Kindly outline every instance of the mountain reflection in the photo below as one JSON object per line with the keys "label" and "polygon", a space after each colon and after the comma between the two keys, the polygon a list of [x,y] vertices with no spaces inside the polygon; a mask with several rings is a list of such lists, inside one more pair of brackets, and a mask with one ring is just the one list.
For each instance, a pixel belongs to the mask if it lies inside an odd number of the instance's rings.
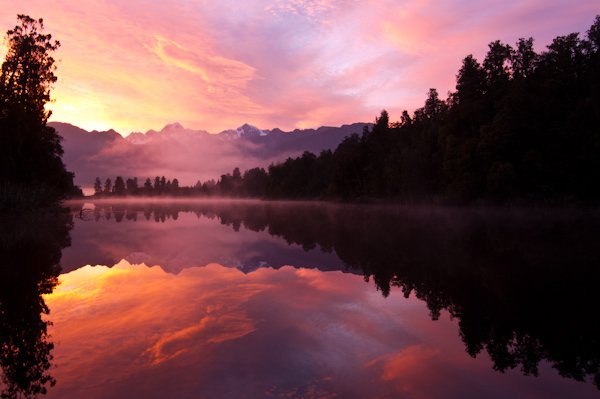
{"label": "mountain reflection", "polygon": [[49,323],[45,318],[49,311],[42,295],[51,293],[57,284],[60,271],[61,250],[70,243],[69,232],[72,226],[72,217],[68,213],[50,214],[31,213],[17,216],[1,216],[0,221],[0,274],[0,364],[2,371],[1,398],[31,397],[46,393],[47,387],[56,384],[50,372],[53,346],[47,331]]}
{"label": "mountain reflection", "polygon": [[590,379],[600,387],[600,331],[593,316],[599,303],[596,291],[600,278],[597,239],[600,235],[600,216],[596,211],[526,210],[479,210],[443,208],[401,208],[397,207],[255,202],[137,203],[124,203],[100,204],[93,209],[77,208],[73,212],[83,220],[100,221],[113,220],[117,222],[152,220],[162,223],[178,219],[180,212],[192,212],[200,218],[214,219],[236,230],[262,231],[308,250],[316,249],[334,254],[349,268],[361,270],[367,280],[372,279],[385,297],[394,289],[399,289],[407,297],[412,294],[426,303],[432,319],[437,319],[444,310],[458,320],[460,334],[468,354],[474,357],[484,351],[489,354],[497,371],[517,368],[527,375],[537,375],[539,362],[548,361],[562,376],[581,381]]}

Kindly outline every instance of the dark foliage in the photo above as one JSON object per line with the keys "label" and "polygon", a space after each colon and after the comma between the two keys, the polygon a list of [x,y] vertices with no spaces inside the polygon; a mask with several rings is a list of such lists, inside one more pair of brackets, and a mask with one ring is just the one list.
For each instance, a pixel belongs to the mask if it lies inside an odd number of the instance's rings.
{"label": "dark foliage", "polygon": [[516,368],[528,375],[537,375],[539,363],[548,362],[563,376],[581,381],[591,381],[600,387],[600,329],[593,315],[600,304],[597,295],[600,256],[596,242],[600,232],[600,214],[595,209],[563,210],[487,208],[489,209],[345,205],[317,202],[191,201],[172,204],[161,202],[101,204],[87,214],[86,220],[110,219],[118,222],[151,220],[162,223],[179,217],[179,212],[192,212],[199,217],[214,218],[236,230],[265,231],[284,240],[289,244],[336,254],[347,266],[349,271],[364,273],[366,280],[372,280],[385,297],[397,289],[406,297],[414,296],[426,302],[433,320],[445,313],[457,319],[460,336],[470,357],[487,351],[496,370],[504,371]]}
{"label": "dark foliage", "polygon": [[35,20],[25,15],[18,15],[18,26],[7,32],[8,51],[2,66],[0,76],[0,148],[3,154],[0,158],[0,208],[13,208],[22,205],[38,206],[47,203],[51,203],[71,195],[81,193],[73,184],[73,174],[66,170],[61,158],[63,153],[61,138],[52,127],[46,126],[50,111],[45,111],[45,105],[50,99],[50,88],[56,81],[54,60],[51,55],[60,45],[58,41],[52,41],[51,35],[42,33],[43,27],[43,19]]}
{"label": "dark foliage", "polygon": [[[103,195],[147,195],[247,197],[278,199],[338,199],[347,200],[380,199],[413,202],[452,203],[510,203],[597,204],[600,198],[600,90],[600,17],[599,15],[583,40],[577,33],[558,37],[539,55],[533,50],[533,38],[519,39],[514,48],[499,41],[492,42],[482,64],[471,55],[465,57],[457,76],[456,89],[443,101],[435,89],[430,89],[424,105],[411,116],[404,110],[399,122],[392,122],[384,110],[371,129],[366,125],[362,133],[346,137],[333,152],[328,150],[316,155],[309,152],[268,167],[250,169],[243,173],[237,168],[216,181],[198,182],[194,187],[184,187],[160,177],[149,180],[140,188],[133,182],[126,187],[105,185]],[[95,181],[96,195],[100,194],[100,180]]]}
{"label": "dark foliage", "polygon": [[267,171],[260,169],[225,175],[216,183],[200,185],[204,194],[274,198],[321,198],[344,199],[379,198],[405,201],[448,202],[598,203],[600,196],[600,83],[600,15],[582,40],[576,33],[558,37],[539,55],[533,50],[533,38],[519,40],[514,47],[497,41],[490,43],[488,52],[482,64],[470,55],[465,58],[457,76],[456,90],[443,101],[434,88],[430,90],[424,105],[411,116],[405,110],[399,122],[390,123],[389,116],[384,110],[371,130],[349,136],[332,152],[326,151],[317,156],[307,152],[300,157],[270,166]]}
{"label": "dark foliage", "polygon": [[198,194],[199,190],[192,187],[180,187],[178,179],[168,180],[164,177],[155,176],[154,183],[148,177],[144,182],[143,186],[139,187],[138,177],[124,179],[123,177],[117,176],[114,181],[114,185],[110,178],[106,178],[103,188],[100,177],[96,177],[94,184],[94,196],[98,197],[147,196],[188,196],[194,194]]}
{"label": "dark foliage", "polygon": [[22,398],[37,397],[45,393],[48,387],[55,384],[55,380],[50,373],[53,344],[48,333],[49,322],[44,318],[50,312],[44,301],[43,295],[51,293],[57,284],[60,271],[61,250],[70,244],[69,232],[72,226],[72,215],[62,212],[51,213],[45,212],[38,212],[15,215],[0,215],[0,225],[12,227],[8,229],[0,229],[0,306],[0,365],[1,371],[0,398]]}

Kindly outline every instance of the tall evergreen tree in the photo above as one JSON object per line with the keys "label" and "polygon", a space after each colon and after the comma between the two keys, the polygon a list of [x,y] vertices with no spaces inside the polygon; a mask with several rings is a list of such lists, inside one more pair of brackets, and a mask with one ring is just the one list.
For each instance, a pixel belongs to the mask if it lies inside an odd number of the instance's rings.
{"label": "tall evergreen tree", "polygon": [[25,191],[30,196],[41,196],[47,201],[55,201],[65,197],[74,191],[73,174],[67,171],[61,159],[63,152],[61,140],[55,129],[46,124],[51,112],[45,109],[45,105],[50,101],[50,91],[57,78],[54,73],[56,68],[52,54],[61,44],[53,39],[51,35],[42,33],[44,28],[42,19],[36,20],[26,15],[17,15],[18,25],[6,33],[6,41],[8,50],[0,71],[0,146],[4,154],[0,157],[0,196],[10,195],[11,191]]}
{"label": "tall evergreen tree", "polygon": [[152,193],[153,189],[152,182],[150,178],[147,178],[144,184],[144,193],[147,195]]}
{"label": "tall evergreen tree", "polygon": [[125,183],[122,177],[121,176],[117,176],[115,180],[114,186],[113,189],[114,194],[119,195],[124,195],[126,191],[126,188]]}
{"label": "tall evergreen tree", "polygon": [[112,192],[112,182],[110,178],[108,178],[105,180],[104,189],[104,193],[109,194],[113,193]]}
{"label": "tall evergreen tree", "polygon": [[99,177],[96,177],[94,184],[94,191],[95,195],[100,195],[102,192],[102,185],[101,181]]}

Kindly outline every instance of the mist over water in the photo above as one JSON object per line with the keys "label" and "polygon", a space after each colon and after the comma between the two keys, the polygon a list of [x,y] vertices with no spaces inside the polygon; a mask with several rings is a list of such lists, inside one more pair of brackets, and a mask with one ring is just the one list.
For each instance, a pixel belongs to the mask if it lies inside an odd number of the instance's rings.
{"label": "mist over water", "polygon": [[[0,399],[209,398],[452,398],[599,398],[600,389],[600,327],[598,323],[600,266],[600,129],[600,35],[600,15],[580,30],[596,11],[592,5],[529,4],[505,7],[487,4],[409,2],[397,13],[397,2],[277,1],[277,5],[225,2],[153,2],[140,11],[136,2],[82,2],[82,7],[33,0],[21,11],[3,3],[2,24],[16,14],[16,27],[7,30],[0,51],[4,59],[0,73],[0,319]],[[213,134],[171,122],[160,129],[123,135],[113,129],[87,131],[69,123],[49,122],[54,114],[59,119],[96,127],[162,124],[173,116],[192,127],[240,126]],[[262,130],[239,120],[296,130]],[[332,124],[373,118],[375,123]],[[266,201],[285,198],[333,201]],[[515,36],[518,25],[532,28]],[[457,74],[438,73],[450,66]],[[410,91],[410,101],[396,101]]]}
{"label": "mist over water", "polygon": [[317,153],[327,149],[333,149],[348,135],[361,132],[366,123],[285,132],[275,129],[271,131],[263,131],[253,126],[246,125],[216,134],[210,134],[204,131],[187,129],[178,124],[167,125],[160,132],[134,133],[135,140],[130,137],[125,138],[115,131],[97,132],[89,132],[69,124],[55,122],[51,124],[63,136],[64,161],[68,168],[75,173],[75,183],[84,187],[90,187],[96,177],[113,179],[117,176],[130,177],[138,177],[141,181],[158,176],[165,176],[169,179],[177,178],[183,185],[193,185],[199,180],[218,179],[222,174],[229,173],[236,167],[244,170],[256,167],[267,167],[272,163],[282,162],[290,156],[295,157],[306,151]]}

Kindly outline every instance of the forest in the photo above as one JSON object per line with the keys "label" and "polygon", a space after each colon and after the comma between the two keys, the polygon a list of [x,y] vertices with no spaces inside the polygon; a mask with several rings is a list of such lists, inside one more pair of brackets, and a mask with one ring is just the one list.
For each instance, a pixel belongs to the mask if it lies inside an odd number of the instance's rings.
{"label": "forest", "polygon": [[392,122],[387,112],[383,111],[372,128],[346,138],[334,151],[325,151],[318,155],[306,152],[302,156],[269,166],[267,170],[257,168],[222,176],[216,185],[202,184],[204,191],[237,196],[253,196],[267,198],[308,198],[343,199],[381,198],[405,201],[450,202],[497,202],[596,203],[600,198],[598,183],[600,179],[600,15],[595,20],[584,38],[577,33],[556,37],[544,52],[536,53],[533,38],[521,39],[513,46],[497,41],[492,42],[482,63],[470,55],[465,57],[456,77],[456,89],[443,100],[435,89],[430,89],[424,104],[411,115],[404,110],[399,121]]}
{"label": "forest", "polygon": [[[410,115],[406,110],[394,122],[384,109],[373,125],[346,138],[334,149],[314,154],[309,152],[263,168],[257,167],[242,172],[237,168],[215,180],[200,182],[190,187],[181,187],[177,179],[154,178],[139,184],[136,178],[95,181],[95,195],[194,195],[275,199],[317,199],[357,201],[373,199],[412,202],[443,203],[510,203],[597,204],[600,197],[600,69],[600,15],[582,38],[577,32],[557,37],[541,52],[535,52],[533,38],[520,38],[514,46],[494,40],[482,62],[470,55],[464,58],[456,77],[456,88],[443,100],[435,89],[430,89],[423,106]],[[50,100],[50,89],[56,81],[53,53],[61,44],[43,32],[43,21],[20,15],[18,26],[7,32],[8,51],[0,75],[0,145],[5,155],[0,158],[0,209],[25,203],[34,206],[80,194],[62,160],[61,137],[47,123],[51,113],[44,108]]]}
{"label": "forest", "polygon": [[333,151],[324,151],[317,155],[309,152],[263,169],[258,167],[241,172],[238,168],[215,181],[199,182],[193,187],[174,187],[175,179],[161,190],[161,179],[146,182],[143,189],[135,189],[131,193],[151,195],[159,194],[252,197],[271,199],[323,199],[346,200],[381,199],[396,201],[442,203],[508,203],[597,204],[600,196],[600,15],[583,38],[577,33],[556,37],[541,54],[535,51],[533,38],[521,38],[514,46],[498,41],[492,42],[482,63],[471,55],[464,58],[456,77],[456,89],[443,100],[435,89],[430,89],[424,104],[411,115],[405,110],[398,121],[392,121],[384,109],[372,127],[348,137]]}

